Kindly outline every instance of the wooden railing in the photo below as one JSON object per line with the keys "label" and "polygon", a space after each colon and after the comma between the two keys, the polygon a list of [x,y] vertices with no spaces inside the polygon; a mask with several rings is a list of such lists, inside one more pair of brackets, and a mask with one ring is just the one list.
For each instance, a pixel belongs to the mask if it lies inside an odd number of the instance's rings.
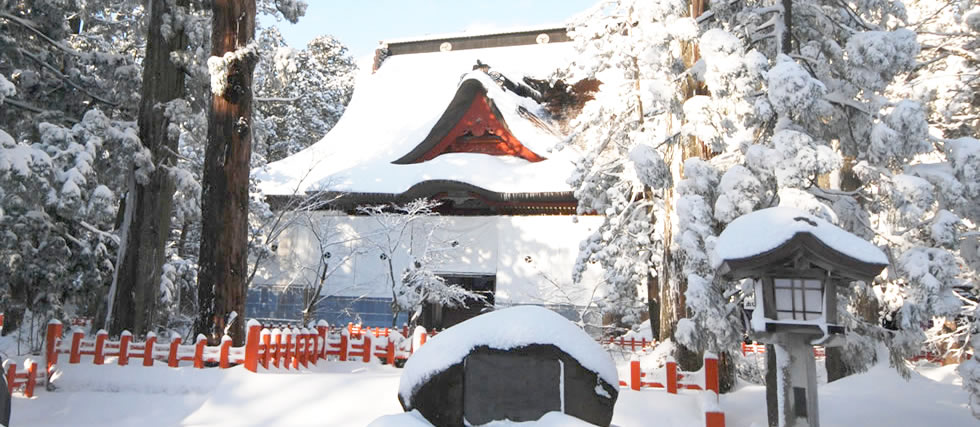
{"label": "wooden railing", "polygon": [[598,343],[605,345],[615,345],[624,349],[628,348],[632,352],[636,352],[645,348],[653,348],[656,344],[656,340],[648,340],[645,338],[638,339],[632,338],[619,337],[617,338],[601,338]]}
{"label": "wooden railing", "polygon": [[37,381],[37,363],[27,358],[24,363],[24,372],[17,372],[17,363],[10,363],[6,371],[6,381],[8,390],[8,394],[23,386],[24,390],[24,395],[29,398],[33,397],[34,391]]}
{"label": "wooden railing", "polygon": [[[629,382],[620,380],[619,385],[635,391],[640,391],[644,389],[662,389],[672,394],[677,394],[679,390],[698,390],[708,394],[702,396],[702,408],[705,414],[705,427],[725,427],[725,418],[724,414],[717,405],[719,390],[719,376],[718,357],[710,353],[705,353],[702,369],[694,372],[685,372],[678,369],[677,364],[672,358],[668,359],[663,369],[657,372],[645,372],[641,367],[640,361],[634,357],[630,363],[630,373]],[[643,380],[647,377],[657,377],[654,381]]]}
{"label": "wooden railing", "polygon": [[179,336],[172,336],[168,343],[161,343],[154,333],[148,333],[144,342],[135,341],[129,331],[124,331],[117,340],[110,340],[107,331],[99,330],[94,337],[87,337],[83,331],[76,329],[66,336],[62,336],[62,324],[54,319],[48,325],[46,333],[45,374],[50,375],[58,362],[60,355],[68,355],[68,364],[81,363],[83,356],[91,356],[92,363],[98,365],[106,363],[107,358],[115,357],[117,365],[128,365],[132,359],[139,360],[142,366],[151,366],[157,361],[164,362],[171,367],[178,367],[181,362],[190,362],[196,369],[211,365],[223,368],[241,364],[250,371],[256,371],[259,365],[266,369],[274,368],[291,369],[317,364],[319,360],[334,356],[340,361],[355,360],[370,362],[372,357],[393,365],[397,360],[406,360],[411,354],[414,346],[424,344],[428,335],[423,328],[416,328],[417,340],[408,339],[397,331],[380,328],[345,328],[336,333],[330,333],[327,324],[321,320],[314,329],[285,327],[268,329],[255,321],[249,321],[245,346],[233,347],[230,337],[223,337],[220,345],[209,346],[204,335],[198,335],[193,344],[183,344]]}

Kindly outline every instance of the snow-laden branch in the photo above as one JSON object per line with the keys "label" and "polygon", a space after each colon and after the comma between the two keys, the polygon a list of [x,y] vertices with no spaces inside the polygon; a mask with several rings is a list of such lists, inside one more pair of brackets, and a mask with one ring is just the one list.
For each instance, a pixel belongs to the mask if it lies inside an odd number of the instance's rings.
{"label": "snow-laden branch", "polygon": [[118,104],[107,100],[93,94],[73,81],[57,69],[40,58],[21,48],[18,48],[18,52],[30,58],[38,63],[38,64],[52,72],[56,76],[66,83],[97,101],[112,107],[118,106]]}
{"label": "snow-laden branch", "polygon": [[80,56],[79,53],[52,39],[36,28],[33,22],[9,14],[4,12],[5,13],[0,13],[0,19],[5,19],[15,23],[25,28],[34,33],[39,37],[57,48],[72,56]]}
{"label": "snow-laden branch", "polygon": [[296,95],[298,96],[288,98],[282,97],[257,97],[253,98],[254,101],[259,102],[281,102],[285,103],[294,102],[302,98],[302,95]]}
{"label": "snow-laden branch", "polygon": [[83,227],[94,233],[110,240],[117,245],[120,243],[120,239],[118,235],[98,229],[98,228],[84,221],[80,221],[79,224]]}
{"label": "snow-laden branch", "polygon": [[[51,112],[54,110],[48,110],[37,107],[25,102],[14,99],[6,96],[1,104],[5,104],[13,106],[24,110],[29,111],[40,114]],[[61,119],[73,125],[80,122],[76,119],[66,116]]]}

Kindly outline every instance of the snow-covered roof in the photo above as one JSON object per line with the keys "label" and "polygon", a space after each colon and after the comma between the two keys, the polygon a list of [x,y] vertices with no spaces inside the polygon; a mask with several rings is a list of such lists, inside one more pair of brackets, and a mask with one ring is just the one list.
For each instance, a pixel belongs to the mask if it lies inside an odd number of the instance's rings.
{"label": "snow-covered roof", "polygon": [[441,33],[429,34],[421,36],[406,37],[386,39],[380,42],[381,45],[448,39],[467,38],[533,32],[543,32],[559,28],[563,28],[567,25],[563,23],[555,23],[551,24],[540,24],[517,27],[509,27],[504,29],[500,29],[483,31],[465,31],[449,33]]}
{"label": "snow-covered roof", "polygon": [[[289,195],[311,191],[330,191],[399,194],[422,181],[439,180],[459,181],[499,193],[524,192],[566,192],[572,190],[565,181],[572,171],[572,154],[569,150],[553,153],[548,151],[561,140],[561,136],[534,125],[517,112],[519,106],[538,117],[548,117],[541,106],[529,99],[500,88],[487,74],[471,70],[478,60],[512,79],[518,76],[546,77],[570,61],[574,52],[571,43],[544,44],[417,54],[395,55],[387,58],[376,73],[360,80],[345,114],[324,138],[310,147],[288,158],[269,164],[265,170],[253,171],[263,192],[272,195]],[[500,111],[511,132],[524,146],[547,160],[532,163],[520,158],[471,153],[448,153],[425,162],[413,164],[395,164],[391,163],[414,149],[425,139],[454,97],[460,85],[468,81],[480,83]]]}
{"label": "snow-covered roof", "polygon": [[405,364],[398,392],[405,403],[410,402],[412,391],[433,375],[461,361],[477,346],[487,346],[494,349],[505,350],[535,344],[551,344],[561,349],[587,369],[596,372],[606,383],[618,385],[618,376],[615,365],[607,353],[583,330],[560,315],[541,306],[518,306],[483,314],[460,323],[436,335],[417,350]]}
{"label": "snow-covered roof", "polygon": [[878,271],[888,264],[888,258],[881,250],[871,243],[825,220],[797,209],[785,207],[773,207],[749,213],[732,221],[719,236],[714,249],[713,265],[716,269],[723,264],[760,256],[778,250],[801,235],[810,235],[826,246],[860,263],[872,266],[878,266]]}

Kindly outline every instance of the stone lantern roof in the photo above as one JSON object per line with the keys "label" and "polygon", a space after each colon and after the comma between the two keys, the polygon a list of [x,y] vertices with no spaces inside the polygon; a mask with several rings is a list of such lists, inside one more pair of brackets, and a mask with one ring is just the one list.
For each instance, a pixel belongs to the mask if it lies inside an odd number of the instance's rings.
{"label": "stone lantern roof", "polygon": [[784,207],[774,207],[753,212],[736,219],[720,235],[714,251],[714,263],[719,273],[735,279],[757,276],[771,270],[785,267],[798,268],[809,263],[836,276],[852,280],[870,281],[888,265],[888,259],[882,251],[871,243],[834,225],[823,219],[796,209]]}

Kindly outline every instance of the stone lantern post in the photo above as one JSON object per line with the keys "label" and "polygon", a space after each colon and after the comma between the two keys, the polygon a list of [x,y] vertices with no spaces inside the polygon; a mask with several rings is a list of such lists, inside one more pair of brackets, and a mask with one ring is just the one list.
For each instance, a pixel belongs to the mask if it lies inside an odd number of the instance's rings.
{"label": "stone lantern post", "polygon": [[767,381],[767,400],[770,426],[819,426],[815,364],[813,345],[829,347],[842,345],[845,329],[837,323],[837,289],[854,281],[869,282],[887,266],[887,257],[874,245],[822,219],[792,208],[776,207],[753,212],[734,220],[720,235],[715,250],[718,273],[731,280],[753,279],[756,306],[751,316],[750,337],[758,341],[775,345],[776,370],[775,381]]}

